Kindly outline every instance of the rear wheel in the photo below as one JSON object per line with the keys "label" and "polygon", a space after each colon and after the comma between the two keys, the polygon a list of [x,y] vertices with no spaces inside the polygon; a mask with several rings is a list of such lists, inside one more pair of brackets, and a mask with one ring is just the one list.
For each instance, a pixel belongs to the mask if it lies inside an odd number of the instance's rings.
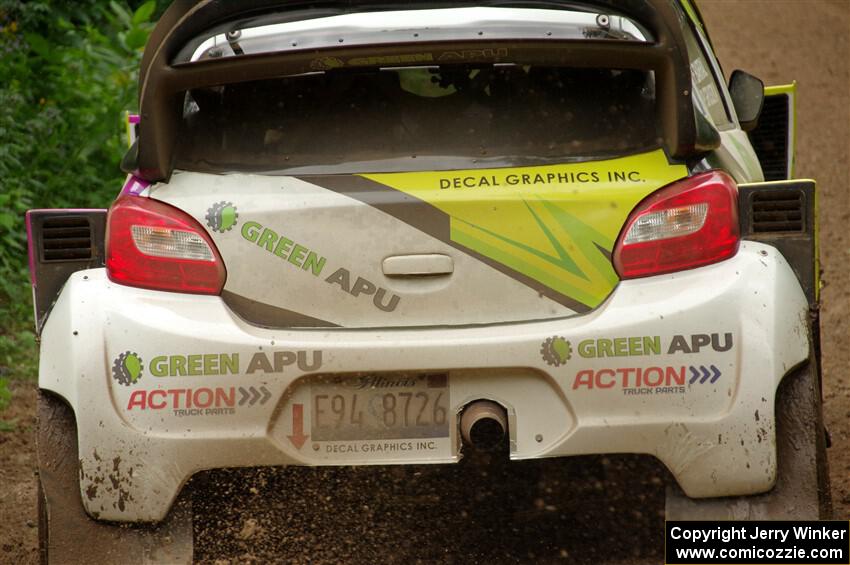
{"label": "rear wheel", "polygon": [[704,499],[690,499],[675,485],[667,488],[666,514],[667,520],[693,520],[760,519],[813,520],[830,518],[831,505],[826,454],[826,438],[822,418],[821,395],[816,361],[812,361],[785,377],[778,390],[776,406],[777,482],[772,490],[761,495]]}
{"label": "rear wheel", "polygon": [[177,505],[163,522],[155,526],[128,526],[94,520],[84,511],[80,490],[78,462],[77,430],[73,412],[64,402],[54,395],[41,391],[38,400],[38,423],[37,446],[39,474],[38,495],[39,529],[39,548],[41,563],[192,563],[192,530],[191,509],[181,504]]}

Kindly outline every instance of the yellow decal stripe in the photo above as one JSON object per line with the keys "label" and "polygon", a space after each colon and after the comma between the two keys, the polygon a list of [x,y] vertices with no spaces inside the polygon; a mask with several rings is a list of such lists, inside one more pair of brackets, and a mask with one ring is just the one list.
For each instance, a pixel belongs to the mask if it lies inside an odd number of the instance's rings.
{"label": "yellow decal stripe", "polygon": [[361,175],[368,179],[403,192],[432,205],[449,216],[452,241],[537,281],[563,295],[592,308],[598,306],[610,293],[618,281],[608,256],[628,215],[638,202],[659,188],[688,175],[685,165],[670,165],[662,150],[609,160],[548,166],[430,172],[393,173]]}
{"label": "yellow decal stripe", "polygon": [[768,96],[783,94],[792,94],[796,92],[796,82],[791,84],[781,85],[765,86],[764,91],[765,95]]}

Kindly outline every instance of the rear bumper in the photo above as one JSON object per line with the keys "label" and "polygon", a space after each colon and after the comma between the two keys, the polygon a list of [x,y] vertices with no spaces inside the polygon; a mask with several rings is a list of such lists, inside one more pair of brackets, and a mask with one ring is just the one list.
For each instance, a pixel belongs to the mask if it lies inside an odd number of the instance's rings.
{"label": "rear bumper", "polygon": [[[690,497],[754,494],[772,488],[776,474],[774,399],[781,377],[809,357],[808,306],[797,279],[783,257],[772,247],[745,241],[736,257],[719,264],[682,273],[622,282],[603,306],[585,316],[562,320],[495,326],[401,330],[271,330],[250,326],[231,313],[221,299],[142,290],[111,284],[102,269],[78,272],[69,279],[43,329],[39,386],[65,397],[77,416],[83,502],[92,516],[114,521],[155,521],[163,518],[184,482],[200,469],[243,466],[414,463],[452,462],[458,458],[457,412],[470,400],[489,397],[505,405],[510,417],[511,458],[522,459],[597,453],[643,453],[659,457]],[[412,448],[337,450],[310,440],[293,442],[293,404],[305,405],[304,436],[310,436],[308,375],[355,372],[431,371],[449,373],[449,437],[444,450]],[[116,368],[116,360],[134,352],[140,360],[141,372]],[[569,355],[546,347],[547,340],[557,336],[570,343]]]}

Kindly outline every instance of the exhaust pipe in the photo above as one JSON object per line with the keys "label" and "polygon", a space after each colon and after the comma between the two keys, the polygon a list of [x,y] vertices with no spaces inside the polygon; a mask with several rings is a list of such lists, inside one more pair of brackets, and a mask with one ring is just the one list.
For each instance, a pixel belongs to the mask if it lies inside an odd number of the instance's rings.
{"label": "exhaust pipe", "polygon": [[460,424],[461,433],[464,443],[482,451],[491,451],[502,446],[507,428],[507,414],[504,408],[496,402],[485,400],[478,400],[467,405],[462,414]]}

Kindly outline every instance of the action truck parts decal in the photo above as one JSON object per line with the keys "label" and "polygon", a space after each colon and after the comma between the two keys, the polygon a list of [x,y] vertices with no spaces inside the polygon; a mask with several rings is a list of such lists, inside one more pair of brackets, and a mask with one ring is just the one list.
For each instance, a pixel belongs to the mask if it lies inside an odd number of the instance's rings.
{"label": "action truck parts decal", "polygon": [[142,410],[170,410],[175,417],[196,416],[215,416],[234,415],[239,407],[263,406],[273,397],[272,393],[264,386],[231,387],[204,387],[195,389],[187,388],[143,390],[134,391],[130,396],[127,405],[127,412]]}
{"label": "action truck parts decal", "polygon": [[[722,357],[703,357],[712,354],[726,354],[733,351],[734,343],[733,332],[715,332],[685,335],[679,334],[663,339],[658,335],[584,339],[577,342],[574,358],[574,365],[571,390],[576,391],[599,391],[616,390],[627,396],[670,394],[684,394],[705,386],[726,384],[721,381],[725,367],[734,367],[734,362],[727,361]],[[583,359],[641,358],[652,357],[646,366],[636,366],[632,360],[627,367],[607,366],[588,368],[581,365]],[[560,346],[563,351],[572,353],[572,344],[563,338],[547,339],[541,352],[548,363],[547,347],[551,350],[556,342],[563,342]],[[700,356],[694,364],[679,364],[682,355]]]}
{"label": "action truck parts decal", "polygon": [[624,395],[684,393],[689,390],[688,386],[714,384],[722,377],[722,371],[714,365],[686,366],[682,365],[668,366],[605,368],[597,370],[581,370],[576,373],[572,386],[573,390],[584,388],[588,390],[605,389],[613,389],[622,390]]}

